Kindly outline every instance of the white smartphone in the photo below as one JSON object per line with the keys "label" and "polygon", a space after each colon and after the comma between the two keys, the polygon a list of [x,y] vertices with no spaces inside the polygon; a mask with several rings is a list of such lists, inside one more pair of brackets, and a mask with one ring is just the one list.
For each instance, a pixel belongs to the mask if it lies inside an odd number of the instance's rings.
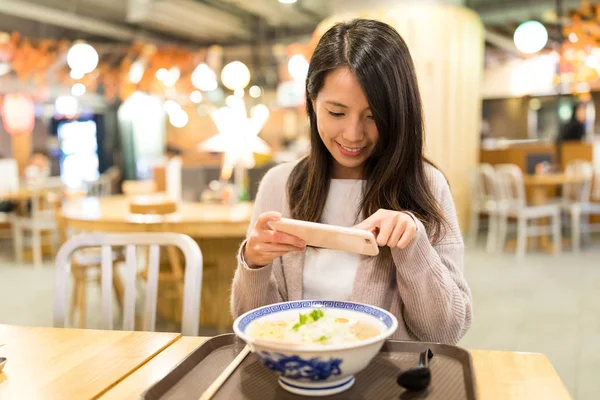
{"label": "white smartphone", "polygon": [[375,238],[372,232],[358,229],[304,221],[285,218],[282,218],[278,221],[270,221],[269,224],[274,230],[290,234],[304,240],[308,246],[344,251],[364,255],[375,256],[379,254],[379,249]]}

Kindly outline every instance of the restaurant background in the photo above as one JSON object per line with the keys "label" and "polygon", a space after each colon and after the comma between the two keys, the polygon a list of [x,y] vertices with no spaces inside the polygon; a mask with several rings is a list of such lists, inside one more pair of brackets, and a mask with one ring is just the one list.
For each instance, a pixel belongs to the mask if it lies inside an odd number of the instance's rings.
{"label": "restaurant background", "polygon": [[[321,35],[336,22],[357,18],[377,19],[394,26],[407,42],[414,61],[423,102],[426,127],[426,154],[448,178],[466,245],[465,274],[473,294],[474,324],[460,344],[463,348],[545,354],[573,399],[596,399],[600,390],[596,376],[600,368],[600,262],[600,120],[600,2],[573,0],[456,0],[452,1],[262,0],[0,0],[0,324],[53,327],[55,263],[59,245],[79,233],[174,232],[190,235],[202,250],[203,270],[199,320],[200,336],[230,332],[229,295],[238,246],[245,236],[259,182],[270,167],[302,158],[310,150],[304,88],[309,59]],[[68,317],[71,327],[102,329],[99,249],[74,259],[67,297],[73,311]],[[181,252],[161,250],[156,331],[181,331],[184,263]],[[502,235],[501,201],[491,190],[504,164],[517,165],[524,194]],[[519,231],[518,216],[536,206],[553,206],[560,212],[558,236],[537,228],[550,220],[550,214],[532,218],[529,238]],[[137,251],[136,302],[141,314],[148,281],[148,251]],[[581,137],[567,142],[561,139],[578,103],[582,103]],[[114,317],[116,328],[121,325],[119,283],[115,281]],[[123,276],[125,253],[114,252],[115,277]],[[572,219],[573,209],[581,210],[581,219]],[[566,196],[581,190],[584,197]],[[136,329],[144,318],[136,314]]]}

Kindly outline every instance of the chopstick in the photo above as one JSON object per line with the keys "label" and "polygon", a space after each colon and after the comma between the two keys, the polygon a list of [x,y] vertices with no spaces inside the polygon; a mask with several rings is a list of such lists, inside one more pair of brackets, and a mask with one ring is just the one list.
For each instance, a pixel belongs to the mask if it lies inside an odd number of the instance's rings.
{"label": "chopstick", "polygon": [[201,396],[198,400],[210,400],[228,378],[243,361],[250,351],[249,345],[246,345],[233,361],[229,364],[226,368],[208,388]]}

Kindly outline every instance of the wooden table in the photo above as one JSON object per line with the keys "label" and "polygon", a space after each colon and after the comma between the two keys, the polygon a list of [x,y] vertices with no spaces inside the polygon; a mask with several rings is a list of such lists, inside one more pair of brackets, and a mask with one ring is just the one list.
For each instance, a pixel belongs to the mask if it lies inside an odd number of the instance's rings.
{"label": "wooden table", "polygon": [[[148,232],[165,231],[186,234],[194,238],[198,243],[203,255],[204,264],[201,306],[201,324],[215,326],[220,333],[229,330],[233,322],[228,311],[231,282],[237,265],[236,256],[239,245],[246,235],[253,208],[253,203],[241,203],[232,205],[193,203],[185,202],[179,203],[177,212],[165,215],[142,215],[129,213],[129,199],[123,195],[104,198],[89,198],[72,200],[63,205],[60,216],[66,228],[81,231],[112,232]],[[180,310],[168,301],[159,301],[158,310],[160,314],[176,322],[180,320]]]}
{"label": "wooden table", "polygon": [[[68,400],[105,399],[136,399],[153,384],[163,377],[184,358],[208,338],[198,337],[182,337],[178,334],[166,333],[131,332],[22,327],[0,325],[0,356],[9,358],[4,370],[0,375],[0,399],[5,400],[35,398]],[[522,399],[566,400],[572,398],[544,354],[497,351],[471,350],[479,400]]]}
{"label": "wooden table", "polygon": [[89,399],[97,397],[119,382],[134,370],[176,341],[182,335],[175,333],[160,333],[84,330],[11,326],[0,325],[0,353],[0,357],[7,357],[7,362],[0,376],[0,399]]}
{"label": "wooden table", "polygon": [[542,205],[546,203],[548,199],[549,188],[552,189],[567,184],[576,184],[584,182],[584,178],[575,176],[571,176],[564,174],[548,174],[544,175],[524,175],[524,184],[529,190],[531,205]]}
{"label": "wooden table", "polygon": [[[473,360],[478,396],[478,400],[529,400],[533,399],[556,400],[572,399],[561,380],[545,355],[536,353],[520,353],[501,351],[470,350]],[[182,337],[153,359],[103,395],[100,399],[135,399],[153,384],[163,377],[184,358],[204,342],[207,338]]]}
{"label": "wooden table", "polygon": [[21,188],[14,191],[0,191],[0,201],[21,202],[26,201],[31,199],[32,195],[31,189]]}

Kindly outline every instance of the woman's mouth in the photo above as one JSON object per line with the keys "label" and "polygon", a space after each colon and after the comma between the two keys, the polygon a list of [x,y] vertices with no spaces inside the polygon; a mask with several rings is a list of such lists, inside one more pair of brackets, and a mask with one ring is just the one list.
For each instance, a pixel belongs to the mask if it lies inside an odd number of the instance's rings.
{"label": "woman's mouth", "polygon": [[341,153],[347,156],[357,156],[361,154],[362,150],[366,149],[364,148],[366,147],[349,147],[341,145],[340,143],[336,142],[337,146]]}

